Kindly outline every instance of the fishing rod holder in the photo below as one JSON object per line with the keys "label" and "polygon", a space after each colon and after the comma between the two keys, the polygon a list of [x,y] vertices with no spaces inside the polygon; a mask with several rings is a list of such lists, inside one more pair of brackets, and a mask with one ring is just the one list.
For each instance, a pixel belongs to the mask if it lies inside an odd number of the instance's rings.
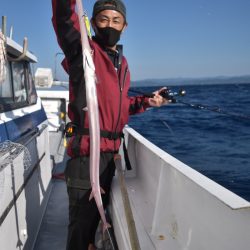
{"label": "fishing rod holder", "polygon": [[21,55],[16,58],[12,57],[13,56],[8,55],[8,60],[13,62],[17,62],[22,60],[26,57],[28,50],[28,38],[26,37],[24,37],[23,42],[23,50],[21,54]]}
{"label": "fishing rod holder", "polygon": [[[12,61],[17,62],[22,60],[26,57],[28,50],[28,41],[27,37],[24,37],[23,42],[23,50],[21,54],[16,58],[11,56],[7,54],[7,57],[9,61]],[[1,30],[3,35],[5,39],[5,47],[7,47],[7,18],[6,16],[2,16],[2,25]],[[10,39],[12,39],[12,36],[13,28],[12,26],[11,31]]]}

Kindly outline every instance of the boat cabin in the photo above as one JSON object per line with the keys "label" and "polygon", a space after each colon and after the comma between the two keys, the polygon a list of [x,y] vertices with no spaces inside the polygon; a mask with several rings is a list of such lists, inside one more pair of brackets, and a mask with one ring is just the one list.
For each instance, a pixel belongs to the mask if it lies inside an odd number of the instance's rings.
{"label": "boat cabin", "polygon": [[10,38],[5,36],[1,33],[1,51],[0,105],[0,241],[1,249],[33,249],[47,202],[51,188],[51,164],[50,153],[48,145],[49,141],[48,123],[46,114],[42,105],[41,101],[37,96],[34,80],[32,73],[32,64],[37,62],[37,58],[32,53],[27,50],[27,39],[24,39],[24,46],[20,45]]}

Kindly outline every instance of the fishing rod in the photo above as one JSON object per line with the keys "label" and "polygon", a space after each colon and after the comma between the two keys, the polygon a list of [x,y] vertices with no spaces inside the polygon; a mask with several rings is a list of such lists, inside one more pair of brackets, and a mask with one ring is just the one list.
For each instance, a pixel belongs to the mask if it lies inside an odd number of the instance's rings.
{"label": "fishing rod", "polygon": [[[234,118],[241,119],[250,120],[250,116],[239,113],[234,113],[223,110],[219,107],[212,107],[207,105],[190,103],[182,101],[178,99],[175,98],[178,97],[182,97],[186,95],[186,91],[184,89],[180,89],[178,92],[174,92],[170,89],[166,87],[166,88],[162,90],[159,94],[160,95],[171,103],[179,103],[195,109],[206,110],[218,113]],[[133,93],[141,94],[146,97],[153,98],[155,94],[153,93],[144,93],[140,91],[130,89],[129,91]]]}
{"label": "fishing rod", "polygon": [[[160,91],[159,95],[160,95],[165,99],[166,99],[171,102],[175,103],[176,101],[177,100],[173,97],[180,96],[184,96],[186,95],[186,91],[184,89],[180,89],[178,92],[174,92],[167,87],[164,88],[164,89]],[[129,89],[129,93],[130,92],[142,95],[145,97],[153,98],[156,95],[153,93],[145,93],[141,91]]]}
{"label": "fishing rod", "polygon": [[234,113],[223,110],[219,107],[213,107],[201,104],[196,104],[184,102],[179,100],[175,100],[176,103],[180,103],[195,109],[206,110],[214,112],[228,116],[233,118],[242,119],[250,120],[250,116],[239,113]]}

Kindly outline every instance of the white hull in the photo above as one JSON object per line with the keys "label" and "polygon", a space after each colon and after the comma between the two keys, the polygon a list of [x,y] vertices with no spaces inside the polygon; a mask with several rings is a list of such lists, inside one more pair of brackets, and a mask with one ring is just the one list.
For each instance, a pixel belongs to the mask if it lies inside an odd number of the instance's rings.
{"label": "white hull", "polygon": [[[236,250],[247,250],[250,246],[250,203],[243,199],[204,176],[160,149],[141,136],[131,128],[125,129],[128,142],[128,148],[130,159],[133,169],[131,172],[127,172],[127,177],[126,181],[140,244],[142,250],[150,250],[154,249],[161,250]],[[117,178],[115,178],[113,184],[111,199],[111,210],[115,233],[118,244],[120,250],[127,250],[131,249],[120,189]]]}
{"label": "white hull", "polygon": [[27,39],[24,39],[24,46],[23,48],[11,39],[7,38],[0,52],[8,54],[7,59],[3,58],[3,67],[0,75],[2,76],[0,86],[0,249],[7,250],[23,249],[28,250],[33,249],[35,243],[50,194],[51,188],[51,174],[52,166],[50,156],[49,140],[48,121],[40,99],[37,97],[30,65],[30,63],[37,61],[36,57],[27,50]]}
{"label": "white hull", "polygon": [[27,170],[23,165],[24,157],[23,153],[16,158],[7,166],[1,172],[1,193],[0,214],[3,216],[7,210],[8,212],[0,227],[0,235],[1,249],[32,249],[35,242],[46,206],[51,187],[50,185],[51,175],[51,165],[48,136],[47,122],[38,126],[38,128],[41,132],[41,134],[33,137],[25,146],[29,151],[31,158],[31,162]]}

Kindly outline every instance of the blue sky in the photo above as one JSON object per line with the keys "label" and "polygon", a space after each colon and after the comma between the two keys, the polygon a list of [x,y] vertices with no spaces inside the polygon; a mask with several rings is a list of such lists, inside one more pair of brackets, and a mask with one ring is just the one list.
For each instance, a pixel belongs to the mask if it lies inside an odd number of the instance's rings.
{"label": "blue sky", "polygon": [[[124,45],[124,52],[129,62],[132,80],[138,80],[150,78],[195,77],[245,75],[250,73],[250,0],[162,0],[146,1],[124,0],[127,7],[128,17],[128,27],[121,40]],[[39,61],[36,67],[51,67],[54,72],[55,58],[55,53],[60,52],[51,23],[51,0],[1,0],[0,7],[0,15],[7,15],[8,25],[8,31],[12,24],[14,28],[13,39],[20,43],[25,35],[29,40],[29,49],[37,56]],[[57,58],[57,77],[64,81],[67,77],[63,72],[59,63],[62,59],[61,54]],[[90,17],[94,0],[84,0],[84,5]]]}

